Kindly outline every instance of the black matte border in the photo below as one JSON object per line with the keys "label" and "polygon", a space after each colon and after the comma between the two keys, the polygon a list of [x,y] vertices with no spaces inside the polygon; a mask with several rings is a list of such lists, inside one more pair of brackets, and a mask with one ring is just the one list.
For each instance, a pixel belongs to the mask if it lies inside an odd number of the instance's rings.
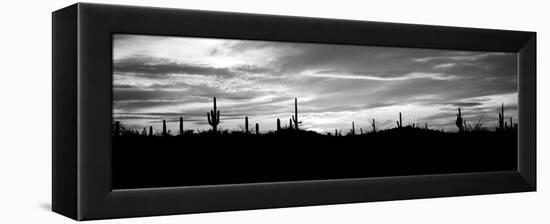
{"label": "black matte border", "polygon": [[[173,214],[327,204],[481,194],[532,191],[536,190],[536,97],[536,45],[535,32],[525,32],[386,23],[230,13],[186,10],[89,4],[79,3],[78,8],[78,92],[77,96],[78,102],[78,220],[107,218]],[[347,44],[488,51],[517,52],[519,64],[519,102],[520,124],[518,170],[515,171],[352,179],[227,185],[119,190],[111,190],[110,140],[111,134],[111,34],[122,33],[200,37]]]}

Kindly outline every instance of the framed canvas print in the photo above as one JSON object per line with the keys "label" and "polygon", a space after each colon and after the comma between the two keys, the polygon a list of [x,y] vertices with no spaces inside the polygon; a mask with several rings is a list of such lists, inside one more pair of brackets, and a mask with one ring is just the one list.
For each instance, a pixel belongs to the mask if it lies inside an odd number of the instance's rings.
{"label": "framed canvas print", "polygon": [[495,30],[276,16],[79,3],[53,12],[53,211],[79,220],[328,204],[531,191],[536,190],[536,34],[532,32]]}

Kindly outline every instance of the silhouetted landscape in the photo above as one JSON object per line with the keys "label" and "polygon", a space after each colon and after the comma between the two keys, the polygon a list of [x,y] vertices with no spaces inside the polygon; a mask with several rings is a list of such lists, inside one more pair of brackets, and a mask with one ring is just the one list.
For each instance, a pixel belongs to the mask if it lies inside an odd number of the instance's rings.
{"label": "silhouetted landscape", "polygon": [[337,179],[513,170],[517,167],[518,119],[518,60],[517,53],[316,43],[128,34],[113,34],[112,45],[112,159],[113,187],[117,189]]}
{"label": "silhouetted landscape", "polygon": [[483,127],[481,123],[471,125],[464,121],[461,109],[458,107],[455,121],[457,132],[450,132],[430,129],[427,123],[404,125],[400,112],[394,128],[376,130],[376,122],[373,118],[370,130],[356,130],[354,121],[345,133],[336,129],[333,133],[320,133],[300,129],[302,122],[299,118],[297,99],[295,99],[294,113],[286,125],[281,124],[281,120],[277,118],[277,130],[264,133],[258,132],[261,125],[257,123],[249,130],[248,117],[243,117],[244,131],[216,130],[221,118],[214,98],[213,108],[205,117],[212,129],[203,131],[185,130],[182,118],[179,124],[180,129],[176,133],[168,132],[165,120],[161,132],[155,132],[151,126],[142,130],[126,129],[118,122],[113,122],[113,180],[114,188],[132,188],[203,185],[290,181],[413,175],[511,170],[516,169],[517,151],[517,125],[511,118],[506,122],[503,104],[498,114],[497,127]]}

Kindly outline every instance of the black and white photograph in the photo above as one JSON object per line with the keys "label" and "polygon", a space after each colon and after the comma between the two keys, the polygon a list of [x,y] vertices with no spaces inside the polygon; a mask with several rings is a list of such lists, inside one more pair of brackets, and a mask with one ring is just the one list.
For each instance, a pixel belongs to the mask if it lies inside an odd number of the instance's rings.
{"label": "black and white photograph", "polygon": [[125,34],[112,34],[112,117],[113,187],[118,189],[319,180],[514,170],[517,166],[518,103],[517,54],[513,53],[313,43]]}
{"label": "black and white photograph", "polygon": [[57,0],[49,1],[4,1],[2,19],[2,105],[0,173],[1,181],[0,223],[72,223],[82,221],[109,223],[277,224],[296,223],[331,224],[399,223],[448,224],[489,223],[506,224],[547,223],[550,176],[545,174],[550,154],[550,119],[546,119],[550,94],[550,63],[545,63],[550,47],[550,28],[544,0],[498,2],[467,0],[443,3],[435,0],[409,1],[345,1],[245,0],[157,1],[95,0],[84,2]]}

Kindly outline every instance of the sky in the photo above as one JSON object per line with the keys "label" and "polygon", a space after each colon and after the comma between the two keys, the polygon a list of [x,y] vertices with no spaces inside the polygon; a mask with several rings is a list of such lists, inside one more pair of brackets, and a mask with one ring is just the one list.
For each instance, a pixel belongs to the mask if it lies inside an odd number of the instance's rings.
{"label": "sky", "polygon": [[277,117],[285,127],[294,112],[294,98],[298,100],[299,119],[303,122],[300,128],[320,132],[333,132],[337,129],[347,133],[354,121],[356,130],[372,131],[371,122],[375,118],[377,129],[394,128],[401,111],[404,125],[415,123],[447,131],[457,131],[455,124],[456,114],[459,107],[465,120],[472,125],[481,121],[484,127],[492,129],[496,126],[501,103],[504,103],[506,120],[510,117],[517,123],[517,57],[515,53],[481,52],[434,49],[402,48],[348,45],[179,37],[114,34],[113,39],[113,118],[129,129],[140,129],[151,126],[156,130],[161,129],[163,118],[167,121],[168,130],[178,131],[180,116],[184,121],[184,129],[209,130],[206,113],[213,108],[213,97],[217,98],[217,107],[220,112],[220,124],[217,129],[240,130],[244,129],[244,117],[248,115],[250,128],[257,122],[262,132],[275,130]]}

